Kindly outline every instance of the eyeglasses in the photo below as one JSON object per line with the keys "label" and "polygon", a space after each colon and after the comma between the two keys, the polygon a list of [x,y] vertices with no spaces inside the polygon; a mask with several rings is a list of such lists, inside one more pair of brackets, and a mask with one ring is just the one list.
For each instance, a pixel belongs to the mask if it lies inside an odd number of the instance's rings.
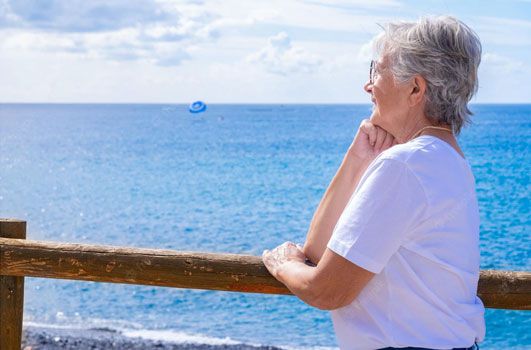
{"label": "eyeglasses", "polygon": [[373,60],[371,60],[369,76],[369,82],[372,86],[374,83],[374,81],[377,74],[377,62]]}

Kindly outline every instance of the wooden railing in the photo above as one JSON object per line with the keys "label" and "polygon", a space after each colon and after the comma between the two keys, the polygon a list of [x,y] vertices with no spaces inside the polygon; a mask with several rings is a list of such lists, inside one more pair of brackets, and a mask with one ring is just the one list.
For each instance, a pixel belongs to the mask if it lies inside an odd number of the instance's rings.
{"label": "wooden railing", "polygon": [[[0,350],[20,349],[21,343],[23,307],[24,277],[39,277],[112,283],[122,283],[182,288],[275,294],[291,294],[287,288],[270,275],[259,257],[249,255],[188,252],[81,244],[61,243],[26,240],[26,222],[17,220],[0,219]],[[485,270],[480,272],[478,294],[487,308],[531,310],[531,272]]]}

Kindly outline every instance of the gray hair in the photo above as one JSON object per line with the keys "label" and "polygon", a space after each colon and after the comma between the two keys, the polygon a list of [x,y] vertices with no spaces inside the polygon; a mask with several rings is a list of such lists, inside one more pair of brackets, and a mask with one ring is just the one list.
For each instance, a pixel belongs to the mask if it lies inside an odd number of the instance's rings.
{"label": "gray hair", "polygon": [[477,71],[481,60],[481,43],[476,33],[464,23],[453,17],[448,16],[424,17],[415,22],[403,22],[389,23],[382,29],[386,30],[375,39],[374,46],[376,53],[388,55],[390,64],[390,69],[395,79],[400,83],[408,81],[416,74],[420,75],[427,81],[425,112],[426,116],[437,124],[450,124],[455,133],[459,134],[463,126],[469,123],[472,114],[467,105],[478,89]]}

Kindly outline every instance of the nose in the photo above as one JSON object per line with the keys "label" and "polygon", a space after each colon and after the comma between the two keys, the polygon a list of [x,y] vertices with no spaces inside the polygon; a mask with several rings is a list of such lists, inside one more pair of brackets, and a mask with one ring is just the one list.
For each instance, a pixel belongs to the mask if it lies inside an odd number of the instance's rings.
{"label": "nose", "polygon": [[365,84],[363,88],[364,88],[364,89],[367,93],[372,94],[372,89],[373,85],[370,81],[369,79]]}

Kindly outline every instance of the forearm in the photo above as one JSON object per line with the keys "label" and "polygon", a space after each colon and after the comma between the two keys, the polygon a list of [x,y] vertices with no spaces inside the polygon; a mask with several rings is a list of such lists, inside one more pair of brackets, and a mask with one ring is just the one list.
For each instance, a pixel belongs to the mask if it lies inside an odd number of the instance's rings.
{"label": "forearm", "polygon": [[276,277],[280,281],[296,296],[311,306],[318,307],[316,303],[317,295],[315,290],[315,286],[312,282],[316,268],[308,265],[301,261],[292,260],[283,264],[282,268]]}
{"label": "forearm", "polygon": [[374,274],[357,266],[341,256],[327,249],[318,266],[311,266],[302,252],[294,243],[288,241],[270,251],[264,249],[263,256],[264,264],[273,277],[282,283],[296,296],[309,305],[322,310],[333,310],[350,304],[373,276]]}
{"label": "forearm", "polygon": [[317,264],[321,258],[331,237],[334,228],[341,214],[345,208],[348,202],[368,165],[367,161],[363,161],[352,154],[349,150],[346,154],[339,168],[326,191],[312,219],[307,235],[303,250],[304,254],[314,263]]}

